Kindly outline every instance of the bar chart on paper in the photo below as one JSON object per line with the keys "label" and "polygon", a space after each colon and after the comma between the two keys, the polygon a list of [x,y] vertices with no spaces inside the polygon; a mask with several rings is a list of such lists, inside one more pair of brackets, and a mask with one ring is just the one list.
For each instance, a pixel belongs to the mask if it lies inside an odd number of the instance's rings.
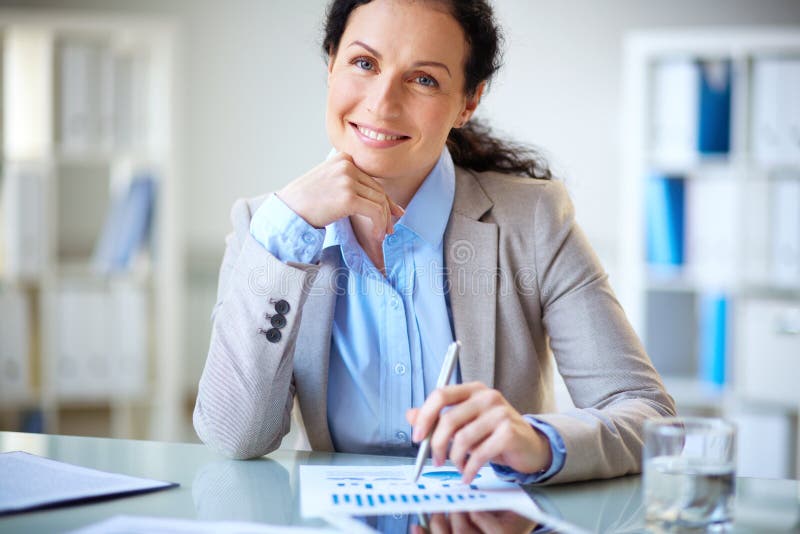
{"label": "bar chart on paper", "polygon": [[334,513],[373,515],[372,514],[435,511],[505,509],[520,510],[530,506],[532,501],[518,485],[498,479],[491,467],[483,467],[471,484],[464,484],[458,471],[451,467],[426,468],[416,483],[412,481],[412,466],[300,466],[301,506],[303,516],[310,517]]}

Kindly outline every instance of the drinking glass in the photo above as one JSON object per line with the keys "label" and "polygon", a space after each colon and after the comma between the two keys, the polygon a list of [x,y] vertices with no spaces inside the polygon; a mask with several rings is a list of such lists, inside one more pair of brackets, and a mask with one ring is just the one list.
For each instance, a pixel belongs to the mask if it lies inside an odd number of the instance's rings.
{"label": "drinking glass", "polygon": [[732,520],[735,483],[736,428],[732,423],[716,418],[674,417],[646,421],[644,430],[645,440],[643,459],[643,488],[647,522],[668,526],[699,528],[728,524]]}

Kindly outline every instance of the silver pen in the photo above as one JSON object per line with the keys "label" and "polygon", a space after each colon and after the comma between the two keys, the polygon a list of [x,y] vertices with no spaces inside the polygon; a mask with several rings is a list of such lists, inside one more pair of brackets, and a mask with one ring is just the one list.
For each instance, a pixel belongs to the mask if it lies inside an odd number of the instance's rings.
{"label": "silver pen", "polygon": [[[458,359],[458,354],[462,345],[459,341],[455,341],[449,345],[441,368],[436,387],[437,389],[446,385],[450,380]],[[430,445],[431,435],[435,429],[435,425],[421,443],[416,460],[414,471],[414,483],[418,480],[425,462],[430,452]]]}

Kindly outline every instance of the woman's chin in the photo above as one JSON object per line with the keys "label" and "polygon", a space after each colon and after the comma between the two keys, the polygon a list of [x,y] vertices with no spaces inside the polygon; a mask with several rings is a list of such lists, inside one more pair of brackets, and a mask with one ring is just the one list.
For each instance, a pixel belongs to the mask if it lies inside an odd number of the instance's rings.
{"label": "woman's chin", "polygon": [[402,169],[398,168],[397,162],[383,158],[378,158],[367,156],[360,154],[354,154],[353,159],[356,166],[371,177],[378,178],[392,179],[402,175]]}

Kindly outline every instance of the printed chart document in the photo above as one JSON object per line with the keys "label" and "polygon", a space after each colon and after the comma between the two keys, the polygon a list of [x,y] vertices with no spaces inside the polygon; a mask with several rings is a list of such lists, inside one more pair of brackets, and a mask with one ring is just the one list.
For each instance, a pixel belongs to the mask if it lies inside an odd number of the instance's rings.
{"label": "printed chart document", "polygon": [[99,498],[136,494],[177,486],[179,484],[139,478],[96,470],[56,461],[19,451],[0,453],[0,515],[72,502],[76,503]]}
{"label": "printed chart document", "polygon": [[333,514],[371,515],[381,513],[399,513],[436,511],[499,510],[530,510],[534,505],[529,496],[516,484],[504,481],[497,477],[491,467],[483,467],[470,485],[461,482],[461,474],[452,467],[426,467],[415,484],[412,479],[413,466],[330,466],[300,465],[301,512],[304,517],[316,517]]}

